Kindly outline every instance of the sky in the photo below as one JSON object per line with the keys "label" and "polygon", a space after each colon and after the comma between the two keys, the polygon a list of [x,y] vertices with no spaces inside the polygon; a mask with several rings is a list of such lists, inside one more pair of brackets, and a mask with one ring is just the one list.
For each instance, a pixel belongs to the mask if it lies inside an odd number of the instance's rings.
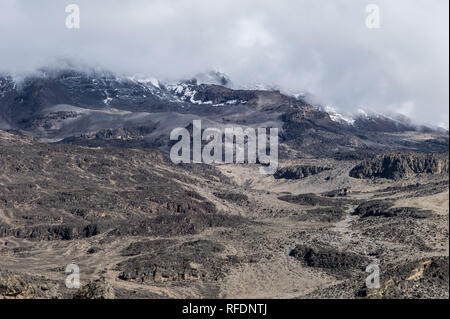
{"label": "sky", "polygon": [[[360,110],[384,113],[398,113],[408,116],[415,122],[449,128],[449,0],[270,0],[68,0],[0,0],[0,71],[16,75],[31,73],[42,67],[61,67],[68,61],[80,68],[104,69],[123,75],[136,75],[172,81],[191,77],[199,73],[216,70],[228,75],[236,87],[250,87],[257,85],[275,87],[286,93],[309,93],[314,102],[331,106],[343,113],[354,113]],[[66,6],[74,3],[80,8],[80,29],[66,27]],[[367,28],[367,20],[373,24],[374,11],[365,11],[370,4],[377,5],[379,16],[379,28]]]}

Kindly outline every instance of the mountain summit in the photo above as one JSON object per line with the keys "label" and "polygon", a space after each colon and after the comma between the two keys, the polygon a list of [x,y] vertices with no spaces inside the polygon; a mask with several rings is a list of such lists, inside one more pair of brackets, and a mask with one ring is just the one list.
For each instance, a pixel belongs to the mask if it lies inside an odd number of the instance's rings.
{"label": "mountain summit", "polygon": [[445,152],[448,148],[448,133],[429,128],[412,125],[407,119],[394,118],[382,115],[360,115],[349,121],[332,111],[311,105],[301,96],[289,96],[275,90],[230,89],[231,81],[226,75],[216,72],[199,75],[195,78],[177,83],[164,83],[155,79],[140,79],[133,77],[120,77],[111,73],[85,72],[71,70],[48,71],[17,81],[10,76],[0,77],[0,128],[30,134],[50,142],[66,142],[92,146],[111,145],[127,147],[152,147],[167,151],[169,144],[169,132],[176,127],[188,127],[193,119],[201,119],[217,128],[235,125],[246,127],[277,127],[280,131],[281,157],[328,156],[338,154],[348,156],[369,154],[373,151],[395,151],[399,150],[437,152]]}

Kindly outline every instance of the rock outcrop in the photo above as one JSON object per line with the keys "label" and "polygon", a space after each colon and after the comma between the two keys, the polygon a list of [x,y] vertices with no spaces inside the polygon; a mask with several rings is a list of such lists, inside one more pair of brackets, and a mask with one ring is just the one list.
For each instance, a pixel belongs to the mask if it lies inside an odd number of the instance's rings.
{"label": "rock outcrop", "polygon": [[126,248],[121,254],[125,256],[136,256],[122,262],[117,265],[117,270],[121,271],[119,279],[128,281],[143,282],[154,282],[158,283],[169,282],[207,280],[216,280],[221,277],[224,270],[226,261],[216,255],[224,250],[223,245],[206,240],[198,240],[177,245],[175,241],[167,240],[157,240],[155,241],[150,241],[135,243]]}
{"label": "rock outcrop", "polygon": [[313,247],[302,245],[298,245],[290,252],[290,256],[297,259],[309,267],[320,268],[338,275],[345,276],[352,270],[362,269],[370,263],[366,257],[350,252],[343,252],[331,247]]}
{"label": "rock outcrop", "polygon": [[47,283],[31,278],[27,278],[27,276],[21,276],[10,273],[3,270],[0,274],[0,299],[57,299],[62,297],[58,292],[58,285]]}
{"label": "rock outcrop", "polygon": [[421,219],[427,218],[432,216],[432,211],[426,210],[422,210],[412,207],[393,207],[393,203],[388,201],[382,200],[372,200],[374,201],[369,201],[362,204],[357,207],[354,214],[359,216],[363,218],[380,216],[383,217],[408,217],[412,218]]}
{"label": "rock outcrop", "polygon": [[376,156],[375,158],[365,161],[353,168],[350,172],[350,176],[356,178],[376,178],[399,179],[408,177],[417,174],[448,174],[449,168],[448,154],[427,154],[411,153],[395,153]]}
{"label": "rock outcrop", "polygon": [[72,297],[75,299],[115,299],[115,293],[113,288],[107,280],[107,279],[103,277],[92,281],[80,288],[80,290]]}
{"label": "rock outcrop", "polygon": [[292,166],[284,167],[279,169],[275,172],[274,177],[276,179],[300,179],[305,178],[312,175],[315,175],[327,170],[331,169],[326,167],[310,166],[304,166],[300,165],[298,166]]}
{"label": "rock outcrop", "polygon": [[436,294],[448,294],[449,276],[449,261],[448,257],[432,257],[416,261],[409,262],[389,269],[384,275],[384,279],[380,284],[380,288],[376,289],[370,289],[365,287],[358,291],[357,296],[361,297],[376,298],[417,298],[417,287],[421,286],[421,294],[427,297]]}
{"label": "rock outcrop", "polygon": [[327,197],[319,196],[312,193],[307,194],[291,195],[286,195],[278,197],[280,200],[300,205],[313,206],[343,206],[349,204],[353,202],[352,200],[343,199],[339,199]]}

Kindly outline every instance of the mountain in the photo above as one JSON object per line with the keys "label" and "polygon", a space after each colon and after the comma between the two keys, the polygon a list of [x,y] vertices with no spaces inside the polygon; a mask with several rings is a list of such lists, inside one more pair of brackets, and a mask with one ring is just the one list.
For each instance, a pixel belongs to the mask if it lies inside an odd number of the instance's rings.
{"label": "mountain", "polygon": [[[351,119],[332,110],[311,105],[303,96],[290,96],[271,89],[236,89],[225,75],[214,72],[177,83],[118,76],[110,73],[47,70],[19,81],[7,76],[0,78],[0,298],[202,298],[278,298],[448,298],[449,267],[448,248],[448,132],[414,126],[407,119],[378,114],[362,114]],[[202,127],[279,127],[279,166],[273,175],[260,174],[260,164],[175,164],[167,157],[170,145],[169,134],[174,127],[193,129],[193,120],[202,119]],[[378,266],[380,289],[373,289],[367,285],[368,267]],[[68,271],[74,266],[80,270],[80,290],[67,286]]]}
{"label": "mountain", "polygon": [[395,118],[382,115],[360,115],[350,120],[336,113],[311,105],[300,96],[289,96],[275,90],[232,89],[230,79],[224,74],[212,72],[178,83],[164,83],[154,79],[140,79],[132,77],[122,77],[106,72],[83,72],[71,70],[44,70],[39,73],[17,81],[8,75],[0,77],[0,128],[36,136],[44,141],[70,143],[91,146],[111,145],[126,147],[151,147],[167,151],[170,144],[169,133],[174,127],[189,127],[194,119],[201,119],[209,127],[222,127],[236,125],[247,127],[277,127],[280,131],[280,156],[288,158],[316,156],[365,156],[373,152],[402,150],[426,152],[448,152],[448,133],[431,128],[414,126],[405,118]]}

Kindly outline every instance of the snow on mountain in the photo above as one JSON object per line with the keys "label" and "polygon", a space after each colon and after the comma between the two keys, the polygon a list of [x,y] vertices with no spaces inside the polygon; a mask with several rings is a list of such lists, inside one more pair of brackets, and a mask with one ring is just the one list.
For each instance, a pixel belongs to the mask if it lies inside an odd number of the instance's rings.
{"label": "snow on mountain", "polygon": [[[153,77],[133,76],[118,76],[110,73],[80,72],[71,70],[55,71],[46,70],[37,75],[18,81],[9,76],[0,77],[0,100],[10,95],[7,103],[13,103],[12,97],[20,102],[22,98],[30,96],[34,91],[39,92],[41,87],[51,90],[56,97],[56,101],[85,107],[130,110],[134,112],[149,111],[155,112],[174,111],[191,107],[222,107],[244,105],[253,99],[260,91],[275,92],[303,101],[309,101],[309,93],[300,93],[288,95],[284,94],[275,88],[263,85],[247,85],[246,89],[233,87],[228,76],[222,73],[214,71],[198,75],[191,80],[176,82],[163,82]],[[388,115],[360,110],[354,114],[347,114],[339,112],[336,108],[330,105],[316,107],[321,111],[326,112],[331,120],[342,125],[365,130],[391,132],[421,129],[420,125],[413,125],[408,118],[397,115]],[[17,118],[7,118],[7,112],[0,114],[3,124],[23,120],[28,112],[25,104],[18,108],[14,114]],[[48,103],[47,99],[53,99],[52,95],[46,95],[45,90],[38,95],[33,95],[36,103],[36,97],[42,99],[38,102],[43,105]],[[46,86],[51,82],[52,86]],[[306,102],[304,104],[315,105]],[[27,90],[23,91],[24,86]]]}
{"label": "snow on mountain", "polygon": [[351,116],[346,116],[339,113],[335,110],[335,108],[329,105],[323,107],[324,111],[328,113],[331,119],[336,122],[343,124],[353,125],[355,123],[355,119]]}
{"label": "snow on mountain", "polygon": [[197,92],[194,87],[194,86],[187,83],[180,83],[172,85],[167,85],[168,90],[173,92],[179,99],[182,102],[188,102],[194,104],[213,104],[213,102],[211,101],[206,101],[196,100],[195,97],[197,93]]}

